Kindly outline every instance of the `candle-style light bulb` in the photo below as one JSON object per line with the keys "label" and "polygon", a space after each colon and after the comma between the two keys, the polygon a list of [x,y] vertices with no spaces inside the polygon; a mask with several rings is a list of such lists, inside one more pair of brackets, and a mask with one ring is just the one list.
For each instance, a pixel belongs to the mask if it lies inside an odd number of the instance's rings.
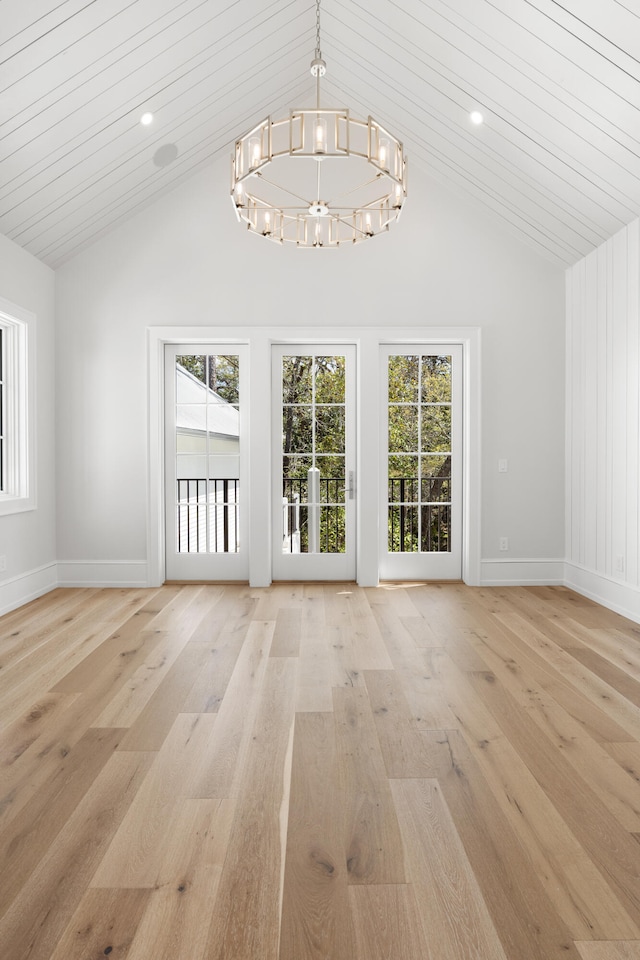
{"label": "candle-style light bulb", "polygon": [[381,168],[388,171],[390,158],[390,145],[388,139],[382,139],[379,141],[378,160]]}
{"label": "candle-style light bulb", "polygon": [[327,129],[326,120],[319,117],[314,121],[314,153],[326,153],[327,149]]}
{"label": "candle-style light bulb", "polygon": [[261,146],[260,139],[256,137],[249,139],[249,160],[250,168],[252,169],[256,167],[260,164],[262,158],[261,153]]}
{"label": "candle-style light bulb", "polygon": [[269,211],[265,211],[264,216],[264,222],[263,235],[268,236],[271,234],[271,215]]}

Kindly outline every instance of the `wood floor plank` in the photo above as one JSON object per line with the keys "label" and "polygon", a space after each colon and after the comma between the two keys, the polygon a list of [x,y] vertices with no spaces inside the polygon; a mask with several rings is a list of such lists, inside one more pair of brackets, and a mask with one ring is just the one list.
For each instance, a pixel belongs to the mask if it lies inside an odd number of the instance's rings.
{"label": "wood floor plank", "polygon": [[105,641],[65,675],[63,679],[51,688],[53,692],[68,693],[83,692],[107,665],[117,658],[123,663],[131,659],[141,650],[141,640],[146,640],[148,644],[161,636],[160,628],[152,626],[153,622],[162,612],[167,599],[171,599],[178,595],[179,587],[165,588],[166,592],[156,593],[121,626],[110,635]]}
{"label": "wood floor plank", "polygon": [[304,712],[296,715],[293,750],[291,788],[285,868],[281,933],[279,960],[352,960],[356,954],[353,925],[347,897],[348,881],[346,843],[342,813],[344,800],[338,789],[339,777],[335,730],[333,714]]}
{"label": "wood floor plank", "polygon": [[334,689],[334,707],[339,775],[339,788],[344,801],[343,815],[346,838],[347,867],[349,883],[402,883],[406,882],[400,834],[387,776],[366,689],[362,686]]}
{"label": "wood floor plank", "polygon": [[[519,681],[522,690],[528,699],[530,708],[536,712],[538,721],[543,728],[547,728],[547,721],[556,726],[560,734],[568,738],[585,733],[596,740],[616,742],[633,739],[633,735],[605,712],[600,705],[575,687],[564,674],[561,665],[553,664],[546,659],[544,649],[535,650],[520,637],[516,629],[511,629],[501,621],[497,621],[489,630],[482,628],[469,635],[468,640],[473,644],[479,643],[480,652],[490,669],[503,679],[510,673],[514,684]],[[566,724],[569,717],[583,729],[579,732],[574,723]]]}
{"label": "wood floor plank", "polygon": [[508,960],[489,914],[474,874],[448,810],[437,781],[416,779],[393,781],[391,785],[403,839],[407,874],[421,908],[420,912],[425,938],[437,960],[457,960],[462,957],[481,957],[485,960]]}
{"label": "wood floor plank", "polygon": [[552,901],[547,895],[517,835],[496,803],[489,786],[459,731],[450,731],[447,735],[450,751],[448,765],[440,771],[438,782],[458,834],[507,957],[522,960],[579,960],[570,932],[562,921]]}
{"label": "wood floor plank", "polygon": [[296,704],[296,711],[325,712],[333,710],[332,689],[332,660],[326,640],[326,632],[324,618],[324,596],[321,586],[305,585],[301,608],[301,636],[298,666]]}
{"label": "wood floor plank", "polygon": [[251,617],[242,616],[237,618],[230,617],[209,641],[200,640],[195,641],[192,635],[189,646],[197,646],[207,650],[207,658],[203,664],[185,702],[183,712],[217,712],[222,702],[242,648],[251,623]]}
{"label": "wood floor plank", "polygon": [[49,960],[85,893],[95,869],[148,770],[150,759],[148,754],[124,753],[115,752],[81,801],[69,814],[67,822],[21,889],[21,899],[15,899],[0,920],[0,941],[7,957],[13,960]]}
{"label": "wood floor plank", "polygon": [[99,592],[94,588],[71,588],[55,590],[34,600],[23,606],[0,617],[0,640],[3,650],[11,649],[14,643],[22,644],[23,649],[29,649],[31,645],[40,643],[52,624],[56,624],[68,616],[87,600]]}
{"label": "wood floor plank", "polygon": [[517,709],[513,701],[489,675],[475,677],[473,683],[474,689],[489,707],[516,750],[583,847],[588,851],[594,863],[609,879],[613,892],[636,924],[640,923],[640,849],[628,842],[629,835],[607,809],[587,782],[572,769],[568,768],[562,753],[540,737],[536,725]]}
{"label": "wood floor plank", "polygon": [[128,960],[133,939],[151,894],[150,890],[87,890],[49,960],[85,960],[89,957],[111,956],[116,960]]}
{"label": "wood floor plank", "polygon": [[224,799],[237,797],[239,793],[239,781],[242,774],[260,692],[267,668],[275,621],[252,621],[247,633],[245,642],[230,679],[224,699],[216,715],[216,723],[201,756],[198,772],[192,787],[191,797],[196,798]]}
{"label": "wood floor plank", "polygon": [[616,690],[625,698],[635,705],[640,707],[640,680],[633,677],[619,667],[615,665],[593,650],[572,647],[566,650],[573,658],[583,664],[587,669]]}
{"label": "wood floor plank", "polygon": [[357,947],[351,955],[375,960],[446,960],[446,954],[440,952],[432,936],[428,937],[423,931],[423,906],[419,903],[414,886],[397,884],[393,885],[352,886],[348,890],[349,906],[353,914]]}
{"label": "wood floor plank", "polygon": [[56,758],[56,766],[46,782],[0,830],[0,908],[6,910],[48,851],[68,820],[70,811],[74,810],[108,763],[118,745],[123,731],[103,729],[99,731],[90,730],[66,756]]}
{"label": "wood floor plank", "polygon": [[[211,658],[209,647],[204,644],[185,644],[144,706],[134,717],[121,741],[120,749],[139,751],[155,751],[159,750],[179,714],[189,712],[185,706],[188,697]],[[101,726],[99,717],[93,724],[97,727]],[[122,711],[119,715],[124,719],[126,714]],[[155,653],[159,652],[157,647]]]}
{"label": "wood floor plank", "polygon": [[390,582],[381,582],[377,588],[365,588],[364,593],[373,613],[377,605],[392,609],[396,617],[400,618],[404,616],[413,617],[421,616],[411,599],[411,593],[414,585]]}
{"label": "wood floor plank", "polygon": [[414,616],[400,616],[400,622],[410,635],[417,647],[442,647],[442,639],[438,637],[424,617]]}
{"label": "wood floor plank", "polygon": [[214,905],[205,957],[209,960],[277,960],[279,943],[281,908],[290,781],[290,767],[293,738],[296,670],[294,660],[286,658],[272,658],[268,662],[241,785],[241,792],[220,881],[219,892]]}
{"label": "wood floor plank", "polygon": [[275,657],[298,657],[300,650],[300,642],[302,627],[302,610],[300,606],[294,608],[284,607],[277,611],[270,656]]}
{"label": "wood floor plank", "polygon": [[[51,617],[39,619],[31,629],[16,630],[0,639],[0,675],[2,682],[0,693],[7,681],[14,686],[26,675],[34,675],[38,665],[38,653],[46,644],[45,662],[56,658],[57,647],[68,654],[73,642],[74,629],[79,629],[81,636],[86,630],[86,621],[92,619],[100,621],[110,604],[101,591],[96,590],[71,604],[67,604],[60,609],[53,611]],[[19,663],[21,667],[22,676],[13,672]]]}
{"label": "wood floor plank", "polygon": [[160,864],[166,856],[166,845],[170,842],[185,799],[190,797],[198,775],[198,764],[209,739],[216,716],[212,714],[178,715],[160,750],[155,756],[148,774],[131,804],[92,880],[92,887],[153,887],[156,882]]}
{"label": "wood floor plank", "polygon": [[364,593],[354,585],[353,589],[346,594],[350,613],[350,639],[354,654],[356,666],[359,671],[370,670],[389,670],[393,668],[386,646],[375,617]]}
{"label": "wood floor plank", "polygon": [[412,778],[428,778],[436,776],[440,760],[440,747],[432,740],[427,739],[413,715],[404,696],[400,682],[394,671],[365,671],[364,676],[381,752],[385,765],[387,777],[391,779]]}
{"label": "wood floor plank", "polygon": [[201,960],[205,953],[209,924],[209,916],[215,901],[235,811],[235,802],[227,800],[184,800],[174,823],[172,835],[159,864],[159,872],[145,911],[126,959],[129,960]]}
{"label": "wood floor plank", "polygon": [[581,941],[576,944],[582,960],[640,960],[640,940],[633,941],[617,941],[599,942]]}
{"label": "wood floor plank", "polygon": [[640,736],[640,716],[636,707],[610,685],[583,667],[533,625],[529,624],[517,614],[499,615],[500,621],[506,624],[526,643],[534,650],[542,650],[547,661],[562,672],[564,678],[591,701],[597,703],[602,711],[634,737]]}
{"label": "wood floor plank", "polygon": [[316,633],[305,627],[301,641],[300,656],[298,662],[298,670],[296,704],[296,711],[321,712],[332,711],[333,707],[332,690],[332,679],[333,675],[331,659],[325,641],[324,635]]}
{"label": "wood floor plank", "polygon": [[429,662],[424,658],[430,656],[430,650],[417,648],[412,637],[407,631],[394,611],[381,604],[377,604],[372,607],[389,653],[392,664],[400,679],[405,696],[411,708],[414,717],[423,729],[441,729],[455,726],[455,720],[442,696],[437,674],[437,658]]}
{"label": "wood floor plank", "polygon": [[494,718],[488,718],[485,710],[477,704],[472,686],[452,665],[446,679],[467,745],[497,803],[529,855],[544,889],[574,939],[594,936],[603,938],[637,936],[638,928],[584,848],[568,828],[566,823]]}

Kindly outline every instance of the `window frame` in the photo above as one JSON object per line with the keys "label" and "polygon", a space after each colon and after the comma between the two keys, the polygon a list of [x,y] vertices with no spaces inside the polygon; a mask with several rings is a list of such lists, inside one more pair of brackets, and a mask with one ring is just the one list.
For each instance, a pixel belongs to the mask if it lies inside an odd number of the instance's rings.
{"label": "window frame", "polygon": [[0,298],[0,328],[2,332],[2,444],[3,448],[2,465],[3,474],[0,486],[0,516],[33,510],[36,506],[35,477],[34,392],[34,378],[30,375],[34,367],[35,315],[18,306]]}

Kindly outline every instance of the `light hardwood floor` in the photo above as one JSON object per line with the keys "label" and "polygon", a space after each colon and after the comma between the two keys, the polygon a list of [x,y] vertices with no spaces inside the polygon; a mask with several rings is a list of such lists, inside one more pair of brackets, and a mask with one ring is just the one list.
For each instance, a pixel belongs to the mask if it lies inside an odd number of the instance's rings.
{"label": "light hardwood floor", "polygon": [[562,588],[471,589],[459,584],[357,586],[300,584],[254,589],[244,586],[166,586],[158,590],[60,590],[0,619],[0,956],[4,960],[363,960],[640,960],[640,627]]}

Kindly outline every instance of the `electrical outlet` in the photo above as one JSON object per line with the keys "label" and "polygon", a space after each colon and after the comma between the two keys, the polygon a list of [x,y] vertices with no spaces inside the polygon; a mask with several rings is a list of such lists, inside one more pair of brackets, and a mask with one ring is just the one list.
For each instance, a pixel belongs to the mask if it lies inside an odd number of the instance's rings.
{"label": "electrical outlet", "polygon": [[508,537],[500,537],[499,540],[499,547],[500,551],[509,551],[509,546]]}
{"label": "electrical outlet", "polygon": [[7,555],[0,555],[0,573],[2,572],[6,572],[7,567],[6,556]]}
{"label": "electrical outlet", "polygon": [[617,573],[624,573],[624,557],[620,555],[616,557],[615,568]]}

